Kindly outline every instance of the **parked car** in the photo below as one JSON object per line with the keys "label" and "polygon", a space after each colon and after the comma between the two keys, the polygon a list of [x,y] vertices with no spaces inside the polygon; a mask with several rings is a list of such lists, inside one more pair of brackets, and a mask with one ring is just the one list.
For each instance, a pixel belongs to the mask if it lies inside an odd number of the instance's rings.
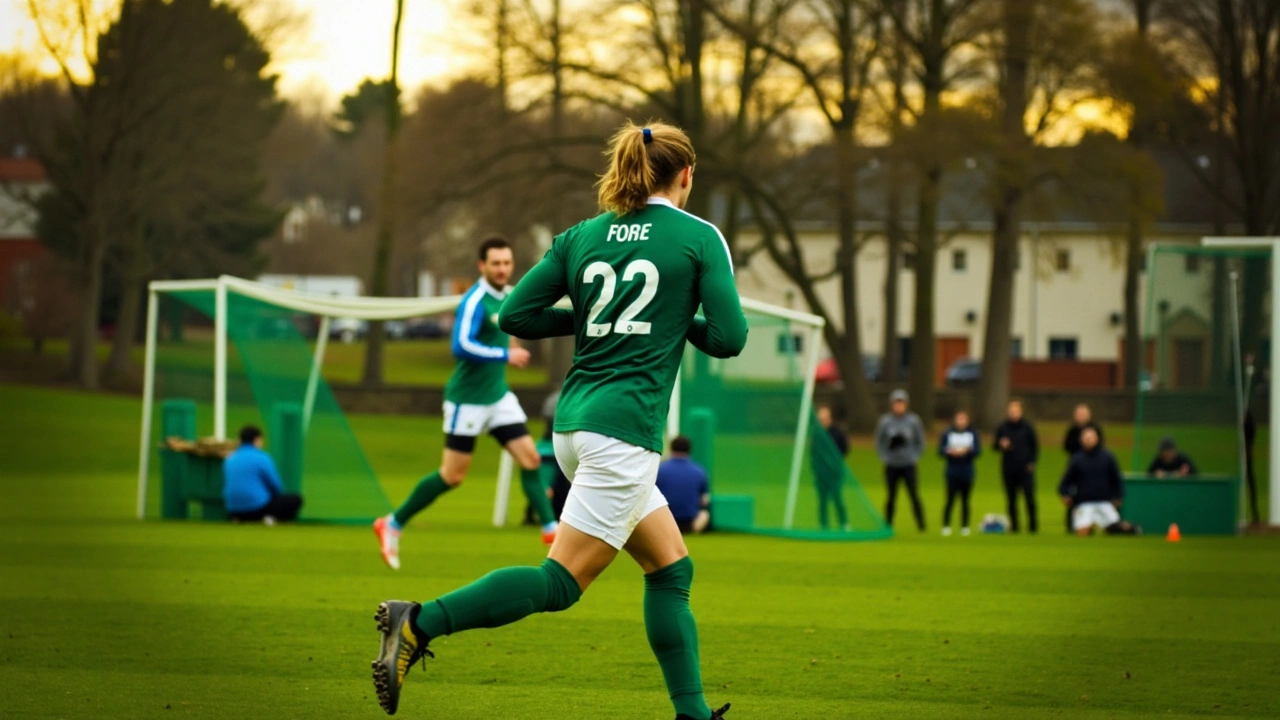
{"label": "parked car", "polygon": [[329,324],[329,339],[334,340],[339,340],[344,343],[351,343],[366,336],[368,329],[368,321],[349,318],[334,318]]}
{"label": "parked car", "polygon": [[400,320],[390,320],[384,322],[384,330],[386,338],[390,340],[401,340],[407,338],[407,329],[408,325],[406,321]]}
{"label": "parked car", "polygon": [[947,369],[945,375],[946,384],[951,387],[965,387],[977,385],[981,376],[981,360],[965,357],[955,360]]}
{"label": "parked car", "polygon": [[437,339],[447,337],[450,331],[438,318],[421,318],[407,322],[404,338],[409,339]]}
{"label": "parked car", "polygon": [[[820,384],[829,384],[841,381],[841,375],[837,364],[834,358],[826,358],[818,364],[815,374],[815,381]],[[882,372],[881,357],[873,355],[864,355],[862,359],[863,373],[869,382],[880,382]]]}

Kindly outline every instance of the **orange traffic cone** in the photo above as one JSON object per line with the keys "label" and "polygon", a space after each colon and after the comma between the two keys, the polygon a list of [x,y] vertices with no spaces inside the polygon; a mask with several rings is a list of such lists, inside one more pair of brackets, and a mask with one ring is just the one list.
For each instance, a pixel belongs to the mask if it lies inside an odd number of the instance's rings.
{"label": "orange traffic cone", "polygon": [[1169,528],[1167,535],[1167,542],[1179,542],[1181,539],[1181,535],[1179,527],[1176,523],[1172,523]]}

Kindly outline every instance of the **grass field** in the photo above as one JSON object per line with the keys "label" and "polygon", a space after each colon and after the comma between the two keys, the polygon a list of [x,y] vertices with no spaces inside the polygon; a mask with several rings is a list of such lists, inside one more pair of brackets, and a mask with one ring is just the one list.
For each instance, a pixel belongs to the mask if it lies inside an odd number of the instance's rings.
{"label": "grass field", "polygon": [[[1065,538],[1048,479],[1062,468],[1055,452],[1042,464],[1041,499],[1046,529],[1040,536],[949,538],[914,533],[900,515],[898,538],[877,543],[819,544],[741,536],[706,536],[689,541],[699,572],[694,592],[709,700],[734,702],[731,720],[790,718],[1130,718],[1277,717],[1280,711],[1280,541],[1267,538],[1190,538],[1175,546],[1158,538]],[[137,400],[0,385],[0,622],[0,718],[377,718],[367,664],[377,649],[371,612],[384,598],[428,599],[499,565],[537,562],[543,553],[533,532],[488,527],[496,454],[480,452],[470,484],[442,500],[405,534],[401,574],[384,569],[367,528],[327,526],[274,527],[134,521]],[[621,560],[567,613],[535,617],[512,627],[445,638],[432,646],[439,658],[411,674],[399,716],[410,718],[672,718],[659,675],[643,637],[640,572]],[[432,419],[356,417],[352,421],[391,498],[399,500],[437,456],[439,444]],[[994,482],[980,482],[974,510],[991,511],[1001,506]],[[941,484],[925,482],[929,521],[936,527]],[[868,447],[860,442],[852,463],[864,477],[872,477]],[[879,483],[867,482],[873,502],[883,499]]]}
{"label": "grass field", "polygon": [[[395,341],[386,343],[384,372],[386,383],[442,386],[447,380],[454,366],[448,339],[424,341]],[[32,354],[29,341],[22,338],[0,338],[0,369],[9,368],[16,377],[40,377],[39,369],[59,370],[66,361],[67,343],[61,340],[47,342],[42,356]],[[157,361],[161,371],[166,366],[202,368],[211,373],[213,365],[213,346],[210,332],[195,331],[188,334],[188,340],[180,345],[163,343],[158,350]],[[324,370],[326,381],[343,383],[359,381],[363,370],[366,344],[362,341],[347,343],[332,341],[327,346]],[[516,387],[541,387],[548,381],[545,367],[528,367],[508,369],[509,382]],[[232,349],[228,367],[233,374],[243,371]],[[98,356],[104,360],[109,356],[110,346],[103,342],[97,347]],[[141,368],[144,349],[140,346],[134,349],[135,366]]]}

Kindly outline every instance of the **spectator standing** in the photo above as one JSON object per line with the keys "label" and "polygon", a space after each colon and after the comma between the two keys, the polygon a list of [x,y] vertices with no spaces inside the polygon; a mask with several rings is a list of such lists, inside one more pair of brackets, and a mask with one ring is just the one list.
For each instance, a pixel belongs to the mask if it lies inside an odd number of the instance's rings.
{"label": "spectator standing", "polygon": [[1197,474],[1198,470],[1191,459],[1179,450],[1174,440],[1170,437],[1166,437],[1161,440],[1157,454],[1148,467],[1148,475],[1159,477],[1184,477]]}
{"label": "spectator standing", "polygon": [[924,452],[925,436],[923,425],[917,414],[908,411],[908,394],[899,388],[890,394],[891,411],[880,417],[875,434],[877,455],[884,466],[887,487],[886,520],[892,528],[894,518],[897,488],[899,483],[904,484],[911,500],[916,523],[920,532],[924,532],[926,528],[922,503],[918,492],[917,465]]}
{"label": "spectator standing", "polygon": [[[811,448],[811,465],[813,469],[819,504],[819,522],[823,530],[829,529],[829,506],[834,506],[839,527],[847,531],[849,527],[848,514],[842,495],[842,486],[844,475],[844,460],[849,450],[848,436],[840,426],[835,424],[831,406],[824,404],[818,406],[815,414],[821,429],[831,441],[831,445],[821,441],[821,435],[815,433]],[[838,454],[832,453],[832,445]]]}
{"label": "spectator standing", "polygon": [[706,471],[691,458],[691,440],[682,434],[672,440],[670,446],[670,458],[659,464],[656,487],[665,498],[678,527],[683,534],[700,533],[706,530],[710,521],[709,505],[710,507],[709,480]]}
{"label": "spectator standing", "polygon": [[[1080,435],[1084,428],[1090,427],[1096,430],[1100,444],[1106,444],[1102,427],[1092,419],[1091,409],[1087,404],[1081,403],[1076,406],[1073,412],[1073,420],[1066,432],[1063,443],[1063,448],[1067,455],[1068,465],[1074,455],[1081,451]],[[1068,508],[1065,517],[1065,525],[1067,533],[1072,533],[1072,510]]]}
{"label": "spectator standing", "polygon": [[952,532],[950,523],[954,501],[959,496],[961,503],[961,535],[966,536],[970,535],[970,498],[975,478],[975,461],[982,449],[978,434],[971,428],[968,412],[960,411],[955,414],[952,424],[941,434],[938,451],[945,461],[946,499],[942,523],[942,536],[950,536]]}
{"label": "spectator standing", "polygon": [[263,450],[264,438],[261,429],[250,425],[242,428],[239,434],[241,445],[224,462],[223,500],[229,519],[244,521],[262,521],[269,525],[279,521],[292,521],[297,518],[303,501],[301,495],[286,493],[273,458]]}
{"label": "spectator standing", "polygon": [[995,431],[994,449],[1002,453],[1002,475],[1012,532],[1019,532],[1020,528],[1017,500],[1019,491],[1024,495],[1028,517],[1028,528],[1031,533],[1036,533],[1038,529],[1037,507],[1035,493],[1035,466],[1038,460],[1038,438],[1033,425],[1025,419],[1023,406],[1020,400],[1014,399],[1008,405],[1007,418]]}
{"label": "spectator standing", "polygon": [[1123,480],[1118,463],[1112,453],[1101,445],[1096,429],[1087,427],[1082,430],[1080,439],[1082,448],[1071,460],[1059,486],[1059,493],[1065,505],[1072,509],[1075,532],[1080,536],[1088,536],[1095,525],[1105,529],[1120,522],[1119,507],[1124,496]]}

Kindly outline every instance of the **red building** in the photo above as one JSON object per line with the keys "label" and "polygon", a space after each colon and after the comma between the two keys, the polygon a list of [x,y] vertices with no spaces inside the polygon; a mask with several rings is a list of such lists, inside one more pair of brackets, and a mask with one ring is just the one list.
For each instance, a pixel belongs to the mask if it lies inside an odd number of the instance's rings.
{"label": "red building", "polygon": [[18,295],[22,279],[32,273],[36,262],[46,254],[46,250],[36,239],[36,214],[29,204],[29,200],[48,189],[47,177],[43,167],[33,159],[18,157],[0,157],[0,307],[10,312],[20,313],[24,302]]}

